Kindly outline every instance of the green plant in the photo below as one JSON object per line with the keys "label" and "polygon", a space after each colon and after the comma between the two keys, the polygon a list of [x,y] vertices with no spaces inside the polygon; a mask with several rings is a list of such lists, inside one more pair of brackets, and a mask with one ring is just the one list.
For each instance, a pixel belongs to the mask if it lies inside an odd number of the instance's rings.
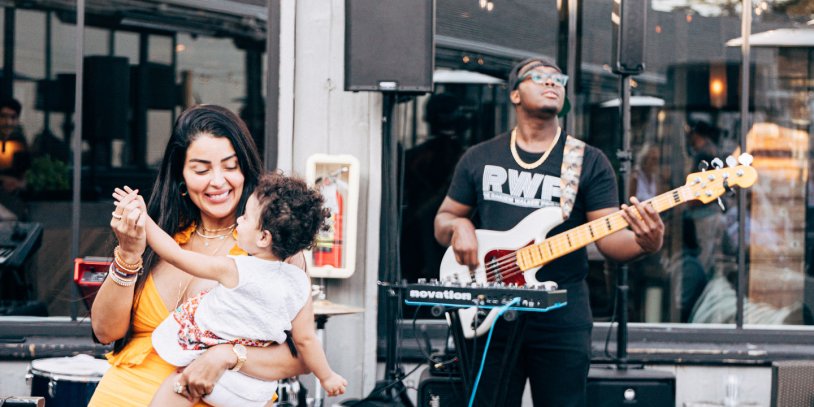
{"label": "green plant", "polygon": [[65,162],[46,156],[35,158],[25,176],[27,187],[31,192],[56,191],[64,191],[70,189],[69,178],[69,168]]}

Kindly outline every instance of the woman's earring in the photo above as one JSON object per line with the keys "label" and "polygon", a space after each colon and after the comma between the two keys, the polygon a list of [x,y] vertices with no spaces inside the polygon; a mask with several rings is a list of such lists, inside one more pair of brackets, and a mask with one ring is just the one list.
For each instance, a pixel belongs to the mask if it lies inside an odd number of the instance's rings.
{"label": "woman's earring", "polygon": [[181,192],[181,196],[185,196],[184,197],[188,195],[188,192],[186,186],[184,182],[180,182],[179,185],[179,189]]}

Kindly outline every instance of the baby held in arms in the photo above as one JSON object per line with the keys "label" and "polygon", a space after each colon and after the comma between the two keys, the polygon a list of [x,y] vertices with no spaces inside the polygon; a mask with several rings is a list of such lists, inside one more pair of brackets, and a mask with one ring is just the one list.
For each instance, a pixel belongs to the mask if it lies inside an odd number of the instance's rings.
{"label": "baby held in arms", "polygon": [[[187,366],[208,347],[220,344],[232,344],[237,360],[236,364],[221,377],[202,401],[215,406],[265,406],[273,397],[277,387],[277,381],[264,381],[238,372],[247,358],[246,347],[261,347],[285,342],[289,333],[305,364],[316,375],[327,394],[332,396],[344,394],[348,382],[331,369],[315,332],[309,279],[304,270],[282,261],[287,257],[310,247],[325,219],[322,196],[301,180],[275,173],[263,175],[253,194],[249,197],[244,214],[237,219],[237,243],[250,256],[208,256],[183,249],[149,217],[142,206],[139,216],[127,216],[127,220],[146,230],[148,244],[164,260],[195,277],[214,280],[220,283],[211,290],[189,299],[174,310],[152,333],[153,346],[160,357],[176,366]],[[178,373],[174,373],[164,381],[151,402],[151,406],[180,406],[191,405],[198,401],[188,396],[185,386],[178,382]],[[116,189],[113,195],[118,202],[139,192],[126,187]]]}

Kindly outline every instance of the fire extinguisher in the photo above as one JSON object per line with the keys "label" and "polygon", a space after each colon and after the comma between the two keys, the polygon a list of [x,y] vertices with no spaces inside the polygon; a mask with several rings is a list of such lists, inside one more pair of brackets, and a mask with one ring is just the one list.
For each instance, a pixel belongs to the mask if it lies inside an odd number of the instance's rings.
{"label": "fire extinguisher", "polygon": [[317,234],[316,241],[313,251],[313,264],[316,266],[332,266],[338,268],[342,268],[343,210],[343,199],[336,182],[327,176],[322,182],[320,186],[320,190],[325,200],[324,207],[330,211],[330,215],[326,221],[326,228]]}

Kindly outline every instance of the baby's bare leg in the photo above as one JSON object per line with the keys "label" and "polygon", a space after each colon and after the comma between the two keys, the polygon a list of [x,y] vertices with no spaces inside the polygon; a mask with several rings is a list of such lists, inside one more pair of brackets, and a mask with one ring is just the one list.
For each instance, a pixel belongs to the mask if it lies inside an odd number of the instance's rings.
{"label": "baby's bare leg", "polygon": [[154,396],[150,404],[151,407],[163,407],[165,406],[180,407],[194,406],[194,402],[179,394],[175,393],[174,387],[179,375],[178,373],[173,373],[164,380]]}

